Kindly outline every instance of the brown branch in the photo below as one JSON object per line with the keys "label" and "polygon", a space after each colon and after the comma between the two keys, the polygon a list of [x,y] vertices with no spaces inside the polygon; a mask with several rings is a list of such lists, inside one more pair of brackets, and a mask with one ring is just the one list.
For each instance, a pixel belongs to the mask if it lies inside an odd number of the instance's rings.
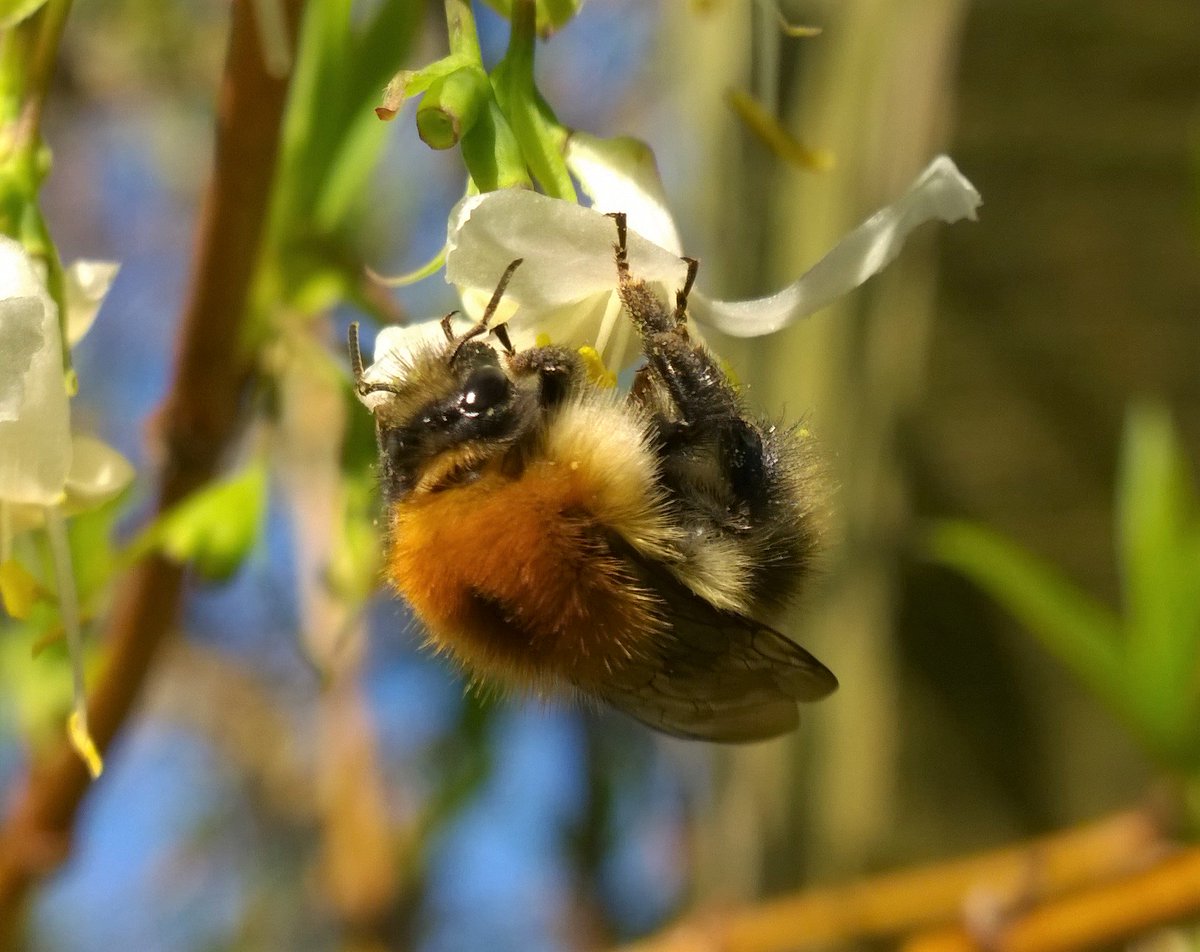
{"label": "brown branch", "polygon": [[973,936],[966,928],[954,928],[918,936],[903,947],[904,952],[979,952],[985,948],[1002,952],[1068,952],[1100,946],[1110,946],[1157,927],[1200,916],[1200,848],[1192,848],[1174,855],[1145,872],[1040,906],[989,934]]}
{"label": "brown branch", "polygon": [[1142,868],[1165,846],[1159,824],[1149,811],[1126,811],[1096,822],[1021,845],[958,860],[811,891],[724,914],[711,912],[627,948],[626,952],[787,952],[834,945],[858,939],[881,939],[960,921],[968,899],[983,892],[1001,903],[1053,897]]}
{"label": "brown branch", "polygon": [[[157,508],[161,513],[211,479],[237,430],[238,410],[250,372],[249,356],[241,351],[240,334],[268,211],[288,82],[269,75],[264,67],[252,0],[233,0],[228,53],[219,96],[214,168],[199,229],[194,278],[183,316],[173,384],[161,411],[167,458],[160,479]],[[0,948],[15,933],[24,898],[31,886],[65,856],[77,810],[89,786],[83,763],[65,745],[34,768],[0,829]],[[89,722],[98,745],[105,750],[120,730],[138,698],[159,647],[175,621],[181,598],[182,569],[174,563],[152,556],[131,573],[109,622],[106,664],[89,704]],[[293,41],[304,0],[284,0]]]}

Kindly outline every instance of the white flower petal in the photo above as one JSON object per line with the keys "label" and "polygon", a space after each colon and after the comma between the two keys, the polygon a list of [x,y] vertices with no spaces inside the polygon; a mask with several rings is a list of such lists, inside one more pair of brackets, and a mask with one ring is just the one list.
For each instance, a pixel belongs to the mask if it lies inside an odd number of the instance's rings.
{"label": "white flower petal", "polygon": [[11,503],[6,502],[8,523],[7,527],[12,537],[14,538],[26,532],[41,528],[45,523],[46,506],[35,504]]}
{"label": "white flower petal", "polygon": [[37,297],[7,297],[0,300],[0,422],[18,419],[25,396],[25,378],[34,355],[44,346],[43,327],[43,301]]}
{"label": "white flower petal", "polygon": [[693,294],[688,307],[696,320],[733,336],[748,337],[769,334],[824,307],[870,278],[895,258],[908,234],[921,223],[936,218],[950,224],[964,218],[975,219],[981,196],[961,173],[948,156],[936,157],[901,198],[877,212],[848,235],[798,281],[773,295],[755,300],[730,302],[709,300],[700,294]]}
{"label": "white flower petal", "polygon": [[73,441],[71,465],[66,478],[67,507],[68,511],[80,511],[97,506],[116,496],[129,485],[135,474],[133,467],[124,456],[99,439],[88,435],[76,435]]}
{"label": "white flower petal", "polygon": [[602,213],[625,212],[629,228],[677,257],[682,254],[682,246],[667,201],[653,152],[644,142],[631,138],[605,139],[577,132],[570,135],[564,155],[566,164],[592,202],[594,209]]}
{"label": "white flower petal", "polygon": [[[460,296],[462,307],[462,312],[469,317],[471,321],[477,321],[481,319],[494,294],[494,289],[474,288],[464,288]],[[519,308],[518,303],[506,294],[498,303],[489,320],[489,325],[494,326],[508,323],[515,315]]]}
{"label": "white flower petal", "polygon": [[12,238],[0,235],[0,421],[16,420],[25,394],[25,379],[34,356],[45,344],[43,331],[45,303],[49,298],[24,247]]}
{"label": "white flower petal", "polygon": [[[0,498],[8,502],[52,505],[61,501],[71,454],[68,399],[65,385],[57,310],[24,249],[10,238],[0,241],[0,299],[37,297],[41,302],[39,335],[42,343],[31,355],[21,383],[24,392],[14,419],[8,413],[0,422]],[[4,338],[0,343],[0,351],[8,352],[9,342]]]}
{"label": "white flower petal", "polygon": [[[367,384],[391,385],[405,376],[416,352],[422,349],[444,345],[445,337],[440,325],[440,319],[402,326],[386,326],[379,331],[375,341],[374,361],[364,369],[363,382]],[[380,404],[388,400],[388,393],[382,390],[359,397],[362,403],[374,412]],[[457,316],[452,322],[452,327],[456,333],[462,333],[471,323]]]}
{"label": "white flower petal", "polygon": [[118,263],[98,260],[80,260],[73,263],[65,272],[65,293],[67,312],[67,332],[69,345],[74,346],[89,330],[120,267]]}
{"label": "white flower petal", "polygon": [[[598,211],[524,190],[504,190],[471,197],[459,204],[451,218],[446,273],[447,281],[464,290],[481,290],[490,295],[507,266],[518,257],[525,261],[515,273],[504,296],[521,306],[517,321],[537,331],[542,315],[615,289],[617,274],[612,250],[616,235],[613,221]],[[687,267],[677,256],[631,231],[627,242],[632,272],[639,278],[673,287],[682,284]]]}

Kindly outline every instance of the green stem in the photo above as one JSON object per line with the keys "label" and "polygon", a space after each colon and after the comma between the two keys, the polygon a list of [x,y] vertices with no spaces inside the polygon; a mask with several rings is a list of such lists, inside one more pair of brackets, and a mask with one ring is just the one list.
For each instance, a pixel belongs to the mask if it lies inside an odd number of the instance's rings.
{"label": "green stem", "polygon": [[24,66],[23,104],[18,119],[13,145],[15,150],[26,154],[32,159],[40,146],[40,130],[45,101],[48,95],[62,37],[72,0],[50,0],[47,4],[25,24],[33,33],[32,42],[28,50],[28,58]]}
{"label": "green stem", "polygon": [[482,55],[474,16],[470,0],[445,0],[445,7],[449,41],[450,54],[458,54],[477,64],[482,65]]}
{"label": "green stem", "polygon": [[0,172],[4,202],[2,227],[25,245],[30,254],[44,259],[47,270],[47,289],[58,307],[63,366],[69,392],[74,392],[75,382],[66,330],[65,282],[61,262],[37,202],[38,191],[48,169],[49,160],[41,139],[42,118],[72,0],[50,0],[39,11],[13,29],[4,41],[4,82],[10,84],[4,91],[6,105],[12,106],[11,124],[3,130],[3,141],[0,145]]}
{"label": "green stem", "polygon": [[80,614],[69,543],[65,522],[58,506],[46,506],[44,510],[47,532],[55,575],[60,618],[65,634],[72,674],[74,706],[73,724],[70,733],[72,744],[86,764],[93,778],[98,776],[102,767],[88,728],[84,672],[84,658]]}
{"label": "green stem", "polygon": [[503,59],[491,75],[499,105],[512,129],[528,167],[547,195],[573,202],[579,201],[562,155],[567,134],[536,88],[534,74],[536,7],[533,0],[515,0],[512,7],[509,46]]}

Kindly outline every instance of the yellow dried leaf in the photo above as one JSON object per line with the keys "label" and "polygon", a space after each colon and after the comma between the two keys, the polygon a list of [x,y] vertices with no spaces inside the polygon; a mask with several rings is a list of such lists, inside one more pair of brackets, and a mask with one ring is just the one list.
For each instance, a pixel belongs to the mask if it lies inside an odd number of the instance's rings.
{"label": "yellow dried leaf", "polygon": [[98,778],[103,770],[103,759],[88,729],[85,716],[78,709],[68,717],[68,736],[72,746],[84,762],[93,780]]}
{"label": "yellow dried leaf", "polygon": [[14,559],[10,559],[0,564],[0,601],[8,615],[15,619],[24,619],[29,616],[39,588],[36,578]]}

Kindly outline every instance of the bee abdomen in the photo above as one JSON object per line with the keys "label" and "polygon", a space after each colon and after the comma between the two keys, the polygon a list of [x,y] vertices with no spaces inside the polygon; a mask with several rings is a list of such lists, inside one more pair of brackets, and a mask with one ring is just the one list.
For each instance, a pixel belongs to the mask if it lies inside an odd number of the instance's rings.
{"label": "bee abdomen", "polygon": [[586,487],[571,469],[537,462],[514,480],[490,472],[471,484],[394,506],[388,576],[427,627],[430,642],[468,667],[518,687],[548,688],[554,683],[595,682],[644,652],[662,628],[660,608],[652,592],[639,585],[609,545],[610,529],[595,517]]}

